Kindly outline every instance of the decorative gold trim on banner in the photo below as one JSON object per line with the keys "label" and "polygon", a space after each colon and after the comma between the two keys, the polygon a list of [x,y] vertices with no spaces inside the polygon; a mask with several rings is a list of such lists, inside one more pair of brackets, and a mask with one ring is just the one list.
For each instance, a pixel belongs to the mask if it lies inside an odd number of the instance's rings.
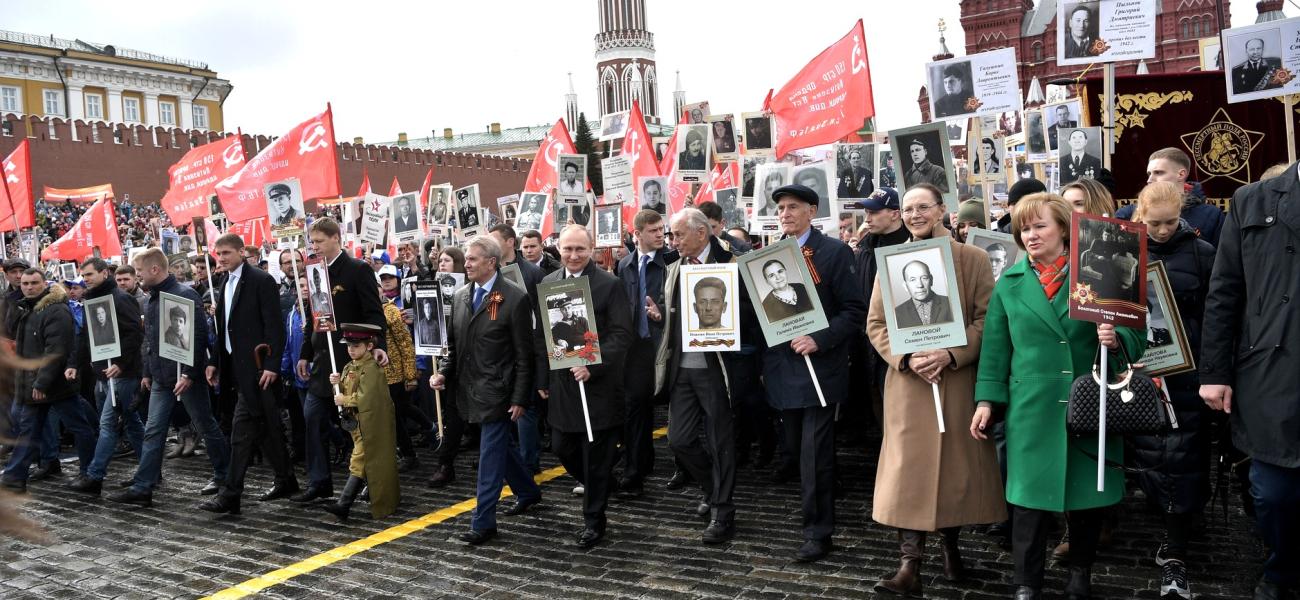
{"label": "decorative gold trim on banner", "polygon": [[[1125,129],[1135,127],[1145,128],[1145,119],[1153,112],[1168,103],[1190,102],[1193,98],[1193,94],[1189,91],[1175,91],[1163,93],[1153,92],[1116,95],[1115,102],[1117,113],[1114,125],[1114,140],[1118,143]],[[1102,105],[1101,111],[1101,122],[1106,122],[1104,98],[1103,94],[1098,94],[1099,101]]]}
{"label": "decorative gold trim on banner", "polygon": [[1217,177],[1225,177],[1241,184],[1251,183],[1250,160],[1251,154],[1266,136],[1263,132],[1246,130],[1233,122],[1224,108],[1220,107],[1205,125],[1198,130],[1179,136],[1196,165],[1203,184]]}

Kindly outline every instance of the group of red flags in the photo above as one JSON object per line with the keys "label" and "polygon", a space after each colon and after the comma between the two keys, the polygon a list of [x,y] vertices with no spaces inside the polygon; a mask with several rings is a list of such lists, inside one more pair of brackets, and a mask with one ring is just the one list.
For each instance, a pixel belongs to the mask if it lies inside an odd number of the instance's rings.
{"label": "group of red flags", "polygon": [[[208,198],[215,193],[232,228],[252,245],[266,238],[267,209],[263,193],[268,184],[296,177],[305,200],[339,197],[340,187],[331,106],[327,110],[304,121],[248,159],[239,134],[194,148],[169,169],[170,186],[160,203],[175,225],[209,214]],[[863,24],[860,19],[848,34],[821,53],[780,89],[769,93],[763,107],[773,115],[776,153],[780,157],[792,150],[835,142],[852,135],[874,111]],[[75,226],[42,253],[42,259],[81,260],[98,247],[103,255],[121,254],[111,187],[76,190],[46,190],[46,198],[80,199],[94,202]],[[633,182],[643,177],[669,176],[668,201],[674,210],[681,210],[690,194],[690,184],[677,181],[677,134],[670,139],[662,162],[658,161],[639,105],[633,103],[619,153],[631,159]],[[0,233],[35,226],[28,143],[25,139],[3,162],[4,183],[0,205]],[[526,180],[524,192],[548,193],[557,186],[557,156],[577,152],[562,118],[543,138]],[[737,162],[719,163],[694,198],[694,203],[712,201],[712,190],[739,186],[740,174]],[[543,237],[554,233],[549,202],[541,224]],[[432,178],[432,167],[421,188],[421,206],[426,205]],[[630,224],[638,205],[629,202],[623,206],[624,222]],[[359,196],[370,191],[369,175],[365,175]],[[401,193],[395,177],[389,195]]]}

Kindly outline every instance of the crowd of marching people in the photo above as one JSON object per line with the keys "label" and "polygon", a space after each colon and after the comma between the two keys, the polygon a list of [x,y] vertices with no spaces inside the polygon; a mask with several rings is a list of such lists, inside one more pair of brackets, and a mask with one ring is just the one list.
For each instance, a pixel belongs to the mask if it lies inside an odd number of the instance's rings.
{"label": "crowd of marching people", "polygon": [[[227,233],[181,266],[153,247],[119,266],[94,257],[79,264],[78,278],[62,280],[19,258],[7,259],[0,325],[18,359],[30,361],[3,396],[4,469],[2,487],[58,495],[59,449],[69,440],[79,459],[64,488],[136,506],[150,507],[167,461],[203,449],[212,472],[198,508],[215,513],[241,513],[246,471],[257,455],[274,474],[274,485],[254,498],[315,505],[346,521],[359,501],[375,519],[391,515],[401,503],[399,473],[418,473],[434,488],[473,477],[479,502],[461,540],[475,546],[497,537],[498,497],[507,483],[516,497],[500,514],[520,516],[544,499],[534,479],[548,450],[576,481],[582,516],[572,542],[583,549],[600,544],[618,511],[608,500],[649,494],[658,406],[667,403],[668,444],[677,467],[666,487],[698,490],[702,544],[726,543],[747,515],[733,497],[742,465],[770,468],[772,481],[800,483],[802,545],[792,555],[800,562],[818,561],[834,550],[838,480],[861,475],[836,470],[837,444],[877,427],[881,437],[871,505],[873,521],[897,531],[899,566],[870,587],[879,592],[919,598],[928,561],[950,582],[964,579],[961,537],[976,529],[1011,547],[1016,599],[1040,598],[1049,558],[1067,566],[1066,598],[1089,598],[1093,561],[1122,521],[1127,470],[1166,533],[1148,547],[1160,569],[1160,596],[1190,600],[1194,576],[1211,565],[1193,564],[1191,551],[1215,487],[1214,456],[1227,456],[1239,496],[1269,553],[1254,598],[1280,598],[1300,587],[1300,375],[1295,367],[1300,298],[1293,256],[1300,237],[1300,181],[1294,164],[1238,190],[1225,217],[1188,178],[1193,166],[1185,153],[1171,147],[1150,156],[1148,183],[1131,205],[1119,207],[1109,172],[1051,193],[1039,180],[1022,179],[1009,189],[1009,209],[988,224],[979,199],[948,207],[934,185],[878,189],[858,205],[867,215],[860,228],[846,217],[837,236],[811,226],[822,198],[806,186],[788,185],[772,194],[783,237],[798,240],[829,327],[768,347],[746,293],[738,307],[742,345],[738,352],[682,352],[679,273],[683,265],[732,262],[762,242],[728,226],[716,203],[684,208],[667,217],[649,209],[636,213],[624,248],[596,250],[589,230],[570,224],[550,239],[500,223],[459,245],[406,243],[359,258],[347,249],[337,220],[322,216],[309,223],[305,250],[271,251]],[[1074,378],[1090,373],[1099,352],[1139,367],[1150,336],[1143,328],[1093,324],[1068,318],[1071,215],[1075,210],[1145,223],[1149,258],[1163,262],[1198,370],[1163,378],[1179,427],[1162,435],[1113,436],[1100,459],[1096,439],[1068,434],[1065,415]],[[874,249],[922,239],[950,244],[957,285],[942,302],[959,303],[967,342],[961,347],[910,353],[891,350]],[[538,327],[540,283],[585,277],[593,295],[584,317],[598,322],[602,364],[551,371]],[[413,347],[414,308],[403,281],[435,281],[439,273],[462,273],[465,283],[451,298],[447,357],[416,356]],[[84,314],[83,301],[111,295],[124,353],[111,361],[93,361],[87,349],[87,331],[102,316]],[[313,254],[327,265],[336,331],[313,331],[305,260]],[[964,241],[973,227],[1010,232],[1022,256],[1011,265]],[[161,216],[156,207],[119,207],[123,230],[148,247]],[[161,351],[159,340],[181,325],[198,345],[197,361],[182,365]],[[76,219],[69,207],[38,206],[38,219],[51,237]],[[161,293],[192,304],[195,324],[159,307]],[[945,308],[932,295],[912,299],[924,324]],[[106,480],[113,460],[135,467],[124,481]],[[931,391],[941,399],[944,434],[930,408]],[[518,265],[523,287],[500,275],[506,265]],[[476,473],[460,454],[478,446]],[[1098,461],[1105,460],[1104,492],[1096,484]]]}

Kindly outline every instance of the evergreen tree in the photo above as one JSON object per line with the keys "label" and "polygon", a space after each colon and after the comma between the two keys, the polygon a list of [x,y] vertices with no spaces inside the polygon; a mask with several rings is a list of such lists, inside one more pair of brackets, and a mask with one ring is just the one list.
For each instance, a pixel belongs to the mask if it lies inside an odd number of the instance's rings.
{"label": "evergreen tree", "polygon": [[580,113],[578,117],[574,142],[576,153],[587,155],[587,179],[591,186],[593,193],[597,196],[603,195],[603,187],[601,167],[600,161],[601,157],[599,144],[593,135],[584,114]]}

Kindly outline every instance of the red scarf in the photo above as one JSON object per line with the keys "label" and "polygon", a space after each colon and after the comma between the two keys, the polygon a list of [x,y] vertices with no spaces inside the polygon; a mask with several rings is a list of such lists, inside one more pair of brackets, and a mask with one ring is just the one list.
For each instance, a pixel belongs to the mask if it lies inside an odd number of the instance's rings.
{"label": "red scarf", "polygon": [[1068,272],[1068,255],[1062,255],[1050,264],[1043,264],[1036,261],[1031,262],[1046,295],[1050,303],[1064,283]]}

